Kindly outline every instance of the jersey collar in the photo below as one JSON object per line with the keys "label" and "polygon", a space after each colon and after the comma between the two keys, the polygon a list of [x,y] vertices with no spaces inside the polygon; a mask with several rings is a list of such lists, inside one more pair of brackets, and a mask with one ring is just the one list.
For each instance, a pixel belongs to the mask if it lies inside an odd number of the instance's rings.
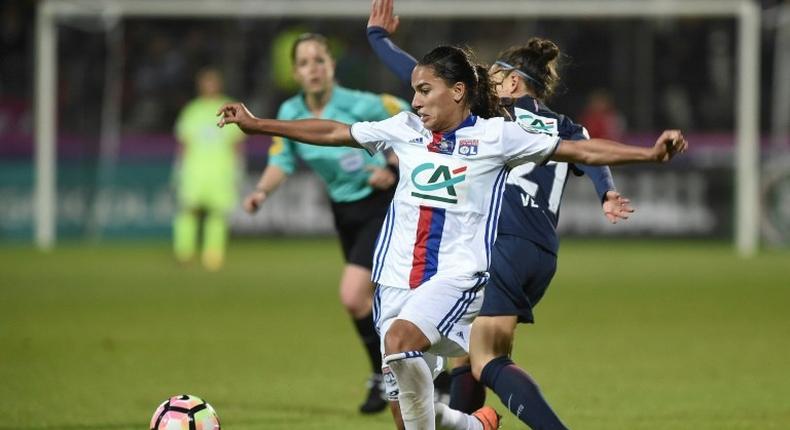
{"label": "jersey collar", "polygon": [[478,117],[471,113],[459,126],[454,129],[447,132],[432,132],[432,140],[428,145],[428,151],[446,154],[452,154],[455,148],[456,136],[456,132],[462,128],[474,126]]}

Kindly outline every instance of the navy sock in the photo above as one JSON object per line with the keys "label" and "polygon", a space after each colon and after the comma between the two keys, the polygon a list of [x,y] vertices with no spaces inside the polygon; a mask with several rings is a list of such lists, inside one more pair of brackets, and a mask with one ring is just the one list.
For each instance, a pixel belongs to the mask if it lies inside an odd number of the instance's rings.
{"label": "navy sock", "polygon": [[439,394],[445,394],[449,395],[451,387],[451,376],[446,370],[442,370],[434,379],[434,384],[435,392]]}
{"label": "navy sock", "polygon": [[506,356],[500,356],[489,362],[484,368],[481,375],[481,381],[498,395],[500,399],[514,415],[534,430],[567,430],[566,426],[562,423],[543,397],[536,383],[528,374],[518,367]]}
{"label": "navy sock", "polygon": [[469,365],[454,368],[451,373],[450,398],[450,408],[470,414],[484,406],[485,400],[485,386],[474,378]]}
{"label": "navy sock", "polygon": [[354,319],[354,323],[359,336],[362,341],[370,360],[372,368],[372,372],[376,374],[381,374],[382,360],[380,346],[380,339],[378,334],[375,329],[372,313],[371,313],[365,317],[358,319]]}

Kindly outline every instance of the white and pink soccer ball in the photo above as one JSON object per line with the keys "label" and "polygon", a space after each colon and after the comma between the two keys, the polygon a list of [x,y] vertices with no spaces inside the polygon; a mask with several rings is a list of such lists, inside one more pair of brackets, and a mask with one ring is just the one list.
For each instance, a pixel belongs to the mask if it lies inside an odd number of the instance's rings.
{"label": "white and pink soccer ball", "polygon": [[221,430],[219,419],[213,407],[199,397],[185,394],[172,397],[164,402],[157,408],[152,417],[150,425],[150,430]]}

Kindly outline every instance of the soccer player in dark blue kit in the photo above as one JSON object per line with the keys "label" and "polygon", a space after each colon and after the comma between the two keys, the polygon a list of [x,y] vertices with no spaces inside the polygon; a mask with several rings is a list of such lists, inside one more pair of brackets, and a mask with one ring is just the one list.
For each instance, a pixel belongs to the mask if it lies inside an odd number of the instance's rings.
{"label": "soccer player in dark blue kit", "polygon": [[[613,223],[626,218],[633,212],[629,201],[616,192],[610,171],[605,167],[550,162],[541,166],[529,164],[516,167],[510,172],[504,194],[497,235],[490,266],[491,278],[487,285],[481,311],[472,328],[470,348],[470,364],[454,368],[450,408],[470,413],[484,405],[485,389],[476,380],[493,390],[514,415],[533,429],[567,429],[543,397],[535,381],[509,359],[517,323],[534,323],[532,309],[543,296],[555,272],[559,242],[556,230],[562,194],[570,172],[578,175],[587,174],[594,184],[605,215]],[[569,140],[589,139],[586,130],[565,116],[552,111],[542,103],[553,94],[559,80],[556,69],[560,49],[547,39],[531,38],[526,45],[510,47],[501,53],[488,73],[497,86],[502,105],[507,107],[513,119],[528,131],[556,135]],[[369,42],[379,58],[404,82],[409,82],[416,60],[393,44],[389,37],[398,28],[398,19],[393,13],[392,0],[374,0],[367,31]],[[454,422],[450,419],[443,424],[453,427]]]}

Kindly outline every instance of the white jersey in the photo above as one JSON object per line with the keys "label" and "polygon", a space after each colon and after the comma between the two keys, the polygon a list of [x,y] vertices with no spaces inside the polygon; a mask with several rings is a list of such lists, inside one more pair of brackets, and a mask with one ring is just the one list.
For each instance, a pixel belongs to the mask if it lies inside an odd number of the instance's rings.
{"label": "white jersey", "polygon": [[470,115],[456,130],[446,133],[433,133],[425,128],[418,116],[408,112],[403,112],[384,121],[354,123],[351,129],[352,137],[364,148],[373,153],[391,148],[399,158],[400,179],[377,242],[374,255],[372,279],[374,283],[401,288],[416,288],[431,278],[470,278],[482,276],[489,266],[491,251],[495,238],[503,191],[509,167],[528,162],[543,163],[552,155],[560,139],[523,128],[516,122],[507,122],[502,118],[484,119]]}

